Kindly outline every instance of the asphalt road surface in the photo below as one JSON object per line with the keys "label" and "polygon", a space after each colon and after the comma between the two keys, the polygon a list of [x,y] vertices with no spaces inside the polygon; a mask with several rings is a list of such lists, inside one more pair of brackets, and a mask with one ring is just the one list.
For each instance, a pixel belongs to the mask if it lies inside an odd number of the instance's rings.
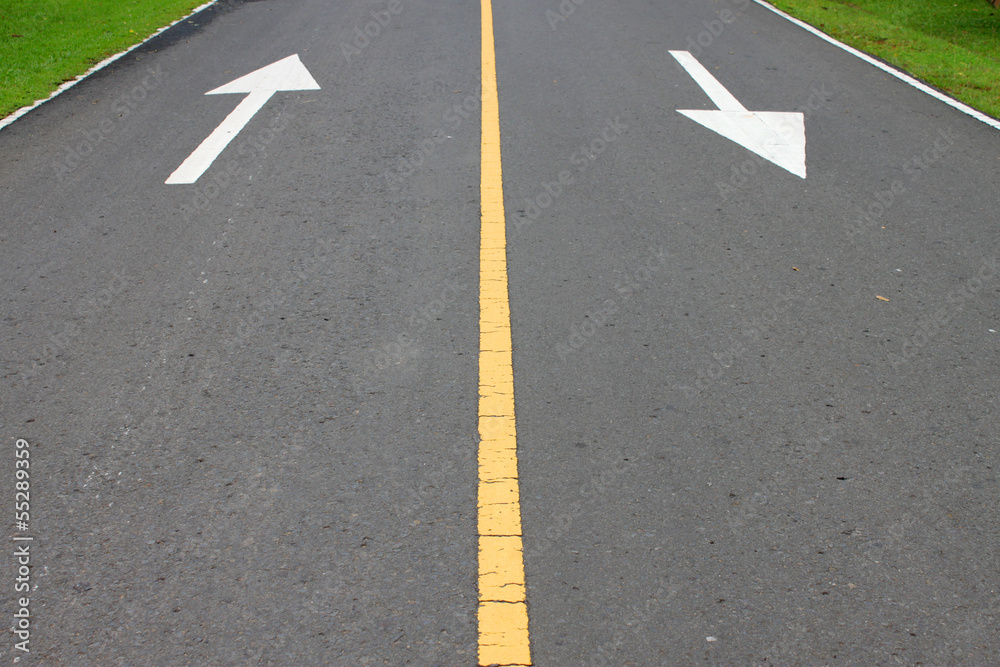
{"label": "asphalt road surface", "polygon": [[[1000,133],[760,6],[735,0],[509,2],[493,5],[523,553],[531,660],[535,665],[983,665],[1000,663],[1000,503],[998,499],[1000,324]],[[0,576],[6,637],[0,656],[23,665],[475,665],[480,658],[477,502],[480,440],[481,178],[485,179],[482,7],[472,2],[267,0],[216,4],[0,131],[2,509],[8,529]],[[686,52],[746,110],[799,113],[805,138],[805,178],[677,111],[726,110],[670,51]],[[251,93],[204,94],[296,54],[318,88],[268,90],[267,98],[193,184],[164,182]],[[22,520],[14,492],[30,486],[30,508]]]}

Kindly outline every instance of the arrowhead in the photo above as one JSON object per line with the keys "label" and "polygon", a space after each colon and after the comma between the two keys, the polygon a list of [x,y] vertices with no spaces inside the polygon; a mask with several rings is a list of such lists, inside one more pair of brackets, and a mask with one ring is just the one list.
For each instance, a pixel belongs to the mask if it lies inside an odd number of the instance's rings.
{"label": "arrowhead", "polygon": [[206,93],[206,95],[301,90],[316,90],[321,89],[309,72],[301,62],[299,56],[295,54],[239,78],[231,82]]}
{"label": "arrowhead", "polygon": [[765,112],[710,110],[678,110],[684,115],[794,174],[806,179],[804,114],[795,112]]}

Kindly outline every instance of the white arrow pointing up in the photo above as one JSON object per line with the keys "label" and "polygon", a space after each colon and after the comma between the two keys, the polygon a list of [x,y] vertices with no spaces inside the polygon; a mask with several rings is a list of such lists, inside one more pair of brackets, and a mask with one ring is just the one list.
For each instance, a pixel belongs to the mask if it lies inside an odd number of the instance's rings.
{"label": "white arrow pointing up", "polygon": [[277,91],[318,90],[319,86],[295,54],[246,75],[206,93],[206,95],[243,93],[248,95],[236,108],[168,178],[165,184],[194,184],[234,138]]}
{"label": "white arrow pointing up", "polygon": [[800,177],[806,179],[804,114],[796,112],[750,112],[687,51],[670,51],[671,54],[699,85],[719,108],[719,110],[677,110],[682,114]]}

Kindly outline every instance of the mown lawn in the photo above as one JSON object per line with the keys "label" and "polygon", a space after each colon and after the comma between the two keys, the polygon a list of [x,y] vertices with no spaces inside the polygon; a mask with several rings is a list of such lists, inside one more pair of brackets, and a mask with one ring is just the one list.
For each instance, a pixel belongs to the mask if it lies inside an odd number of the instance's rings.
{"label": "mown lawn", "polygon": [[0,0],[0,119],[23,106],[46,97],[62,83],[76,77],[98,62],[141,41],[162,27],[186,15],[206,0]]}
{"label": "mown lawn", "polygon": [[1000,118],[1000,11],[984,0],[806,0],[770,0],[776,7],[819,28],[839,40],[891,63],[991,116]]}

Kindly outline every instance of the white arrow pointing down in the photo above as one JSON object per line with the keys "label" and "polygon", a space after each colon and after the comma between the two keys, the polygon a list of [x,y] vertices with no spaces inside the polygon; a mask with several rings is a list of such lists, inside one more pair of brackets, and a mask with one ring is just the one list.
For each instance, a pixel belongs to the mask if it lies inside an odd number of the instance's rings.
{"label": "white arrow pointing down", "polygon": [[687,51],[670,51],[670,53],[693,78],[719,108],[719,110],[677,110],[682,114],[794,174],[806,179],[804,114],[796,112],[750,112]]}
{"label": "white arrow pointing down", "polygon": [[318,90],[319,86],[295,54],[246,75],[206,93],[205,95],[245,93],[249,95],[227,117],[166,180],[165,184],[193,184],[204,173],[227,146],[277,91]]}

